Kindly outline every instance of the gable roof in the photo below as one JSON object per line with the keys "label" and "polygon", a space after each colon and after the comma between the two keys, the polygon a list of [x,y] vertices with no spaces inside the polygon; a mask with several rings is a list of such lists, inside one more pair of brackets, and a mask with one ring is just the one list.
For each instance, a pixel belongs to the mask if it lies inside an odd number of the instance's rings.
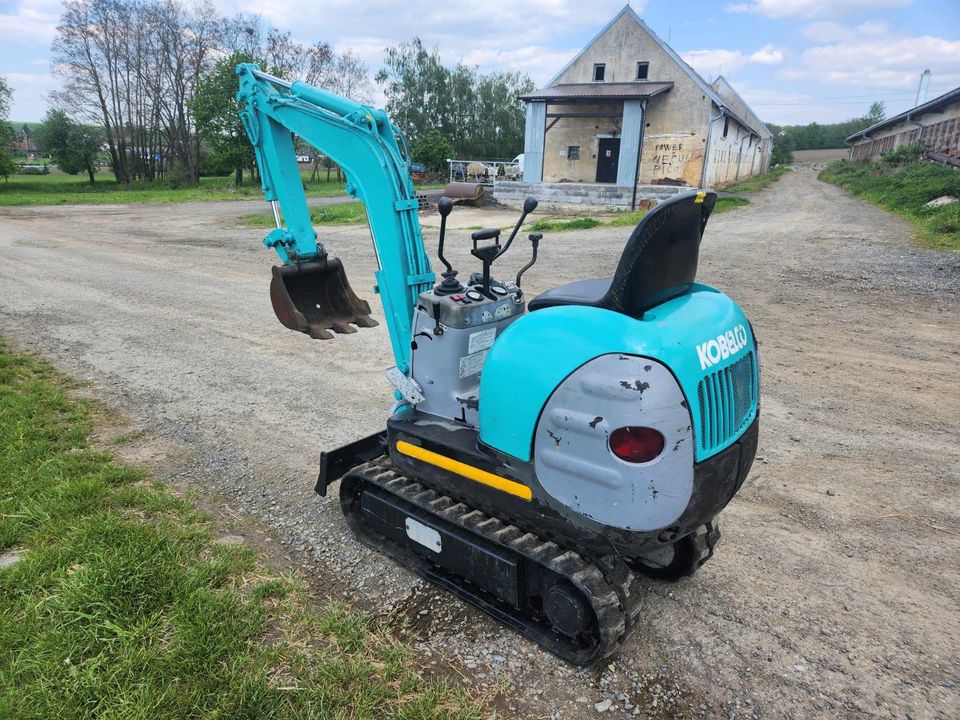
{"label": "gable roof", "polygon": [[711,86],[668,45],[651,29],[629,5],[625,5],[623,9],[602,28],[573,59],[572,59],[546,84],[547,88],[553,86],[564,73],[578,60],[622,17],[626,14],[639,25],[660,47],[694,82],[702,91],[708,97],[719,107],[725,107],[724,103]]}
{"label": "gable roof", "polygon": [[769,129],[759,118],[749,105],[736,90],[729,81],[726,80],[724,76],[719,75],[712,85],[720,95],[720,90],[718,89],[721,85],[733,95],[736,100],[743,106],[736,109],[745,115],[745,119],[750,122],[750,126],[756,131],[764,134],[768,137],[773,137],[773,133]]}
{"label": "gable roof", "polygon": [[758,134],[763,133],[772,138],[772,133],[759,119],[725,79],[721,78],[737,98],[741,101],[755,123],[749,123],[738,115],[720,96],[712,86],[708,83],[644,22],[631,6],[625,5],[621,11],[615,16],[546,84],[544,90],[556,85],[560,77],[571,67],[624,15],[629,16],[690,78],[711,101],[745,128],[750,129]]}

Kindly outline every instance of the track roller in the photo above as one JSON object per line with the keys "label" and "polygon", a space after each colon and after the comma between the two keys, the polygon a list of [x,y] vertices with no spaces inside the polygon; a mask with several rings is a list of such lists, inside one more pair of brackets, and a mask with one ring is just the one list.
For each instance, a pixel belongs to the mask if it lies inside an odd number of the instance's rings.
{"label": "track roller", "polygon": [[593,561],[579,553],[472,508],[396,472],[385,455],[348,471],[340,483],[341,506],[352,531],[364,542],[481,609],[572,664],[585,665],[616,652],[629,633],[639,610],[634,574],[619,558],[607,557]]}

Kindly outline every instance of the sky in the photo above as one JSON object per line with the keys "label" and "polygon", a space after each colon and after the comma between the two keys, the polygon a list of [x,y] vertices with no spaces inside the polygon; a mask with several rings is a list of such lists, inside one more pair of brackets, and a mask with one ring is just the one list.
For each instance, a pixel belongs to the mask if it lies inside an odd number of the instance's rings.
{"label": "sky", "polygon": [[[960,0],[683,0],[634,0],[630,3],[644,21],[709,81],[722,73],[764,121],[780,124],[828,123],[864,115],[873,100],[885,101],[888,116],[913,107],[920,75],[925,68],[932,71],[928,100],[960,85]],[[328,41],[340,50],[350,49],[365,59],[373,74],[380,66],[385,48],[419,35],[428,46],[437,46],[445,63],[464,62],[484,70],[514,70],[528,73],[539,87],[550,79],[623,7],[623,0],[497,0],[442,2],[431,0],[275,0],[213,0],[223,14],[255,13],[304,42]],[[61,9],[61,0],[0,0],[0,73],[15,91],[11,120],[37,121],[46,113],[48,93],[57,87],[49,52]]]}

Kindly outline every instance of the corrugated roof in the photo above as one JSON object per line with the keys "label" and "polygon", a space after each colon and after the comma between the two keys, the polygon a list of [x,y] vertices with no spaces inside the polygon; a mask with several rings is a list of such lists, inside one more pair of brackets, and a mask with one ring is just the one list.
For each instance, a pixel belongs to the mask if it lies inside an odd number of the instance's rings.
{"label": "corrugated roof", "polygon": [[669,91],[673,86],[674,82],[647,82],[639,81],[620,83],[577,83],[557,85],[525,94],[520,96],[523,101],[542,100],[566,100],[589,99],[612,100],[647,98]]}
{"label": "corrugated roof", "polygon": [[905,120],[908,116],[930,111],[935,109],[941,104],[945,104],[955,99],[960,99],[960,86],[936,98],[908,110],[897,115],[874,124],[846,138],[846,142],[850,142],[866,134],[885,127],[890,126]]}

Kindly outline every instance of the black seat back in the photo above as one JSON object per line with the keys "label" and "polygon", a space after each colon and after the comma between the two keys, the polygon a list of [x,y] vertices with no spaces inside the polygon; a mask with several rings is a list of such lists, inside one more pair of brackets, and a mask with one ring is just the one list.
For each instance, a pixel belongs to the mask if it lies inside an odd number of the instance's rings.
{"label": "black seat back", "polygon": [[659,204],[640,221],[628,240],[609,288],[601,304],[606,308],[638,318],[650,308],[688,291],[696,276],[701,236],[718,197],[714,191],[690,191],[676,196]]}

